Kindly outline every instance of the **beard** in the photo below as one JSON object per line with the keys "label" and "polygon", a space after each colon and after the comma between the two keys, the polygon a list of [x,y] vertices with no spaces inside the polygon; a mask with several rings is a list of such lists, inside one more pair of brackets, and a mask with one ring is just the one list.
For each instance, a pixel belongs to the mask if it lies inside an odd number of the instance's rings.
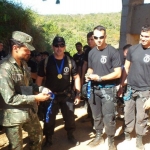
{"label": "beard", "polygon": [[30,59],[30,55],[26,55],[26,56],[19,58],[24,61],[28,61]]}

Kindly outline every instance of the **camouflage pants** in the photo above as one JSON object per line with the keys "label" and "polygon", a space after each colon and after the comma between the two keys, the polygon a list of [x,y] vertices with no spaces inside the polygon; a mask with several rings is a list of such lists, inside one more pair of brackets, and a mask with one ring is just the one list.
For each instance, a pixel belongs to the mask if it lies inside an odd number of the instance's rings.
{"label": "camouflage pants", "polygon": [[37,116],[36,116],[28,122],[15,126],[5,127],[6,131],[6,135],[9,141],[9,150],[23,150],[23,146],[22,133],[22,127],[27,133],[28,131],[29,143],[29,149],[32,150],[41,150],[41,146],[43,137],[42,130],[40,123]]}

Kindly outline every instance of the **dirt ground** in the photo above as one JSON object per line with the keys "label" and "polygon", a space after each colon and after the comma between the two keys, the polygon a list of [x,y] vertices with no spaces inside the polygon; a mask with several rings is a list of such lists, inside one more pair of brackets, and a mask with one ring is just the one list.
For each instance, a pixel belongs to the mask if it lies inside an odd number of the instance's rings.
{"label": "dirt ground", "polygon": [[[53,137],[53,145],[45,148],[43,146],[42,150],[85,150],[90,150],[94,148],[91,148],[87,145],[94,137],[94,130],[93,130],[90,122],[84,122],[83,124],[83,120],[86,116],[86,109],[82,107],[80,107],[75,109],[75,114],[77,115],[76,122],[76,130],[74,133],[75,137],[80,141],[80,145],[78,146],[73,146],[69,143],[67,139],[66,132],[63,127],[64,127],[63,118],[62,120],[62,115],[60,114],[57,115],[57,119],[56,124],[55,133]],[[125,141],[115,141],[115,145],[117,146],[117,150],[136,150],[135,143],[135,133],[132,133],[132,140],[127,142]],[[0,146],[0,149],[3,150],[7,150],[8,142],[8,141],[4,133],[0,133],[0,145],[5,144],[2,146]],[[94,150],[108,150],[107,143],[108,142],[107,139],[105,132],[103,136],[105,140],[105,143],[97,146],[96,148],[95,146]],[[150,150],[150,131],[148,131],[146,136],[144,138],[143,143],[144,141],[145,150]],[[119,119],[117,119],[116,135],[120,134],[122,131],[122,127],[123,121]],[[27,143],[28,142],[27,133],[23,131],[24,150],[29,150]]]}

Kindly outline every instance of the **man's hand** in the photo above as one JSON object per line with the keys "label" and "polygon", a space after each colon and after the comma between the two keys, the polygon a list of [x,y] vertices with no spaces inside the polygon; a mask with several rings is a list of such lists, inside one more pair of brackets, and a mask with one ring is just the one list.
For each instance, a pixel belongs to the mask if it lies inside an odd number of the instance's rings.
{"label": "man's hand", "polygon": [[80,98],[81,97],[77,96],[75,98],[74,104],[77,105],[80,103]]}
{"label": "man's hand", "polygon": [[144,103],[143,108],[145,109],[149,109],[150,107],[150,98]]}
{"label": "man's hand", "polygon": [[90,74],[89,76],[90,80],[97,81],[99,80],[99,76],[96,74]]}
{"label": "man's hand", "polygon": [[89,72],[88,74],[87,72],[85,75],[85,82],[88,82],[90,79],[89,75],[90,76]]}
{"label": "man's hand", "polygon": [[45,94],[47,94],[51,92],[52,91],[47,88],[42,86],[39,87],[39,92]]}
{"label": "man's hand", "polygon": [[121,85],[118,90],[117,95],[118,97],[122,97],[123,95],[123,87]]}
{"label": "man's hand", "polygon": [[45,101],[49,99],[50,99],[50,94],[38,93],[40,94],[35,95],[35,100],[38,101]]}

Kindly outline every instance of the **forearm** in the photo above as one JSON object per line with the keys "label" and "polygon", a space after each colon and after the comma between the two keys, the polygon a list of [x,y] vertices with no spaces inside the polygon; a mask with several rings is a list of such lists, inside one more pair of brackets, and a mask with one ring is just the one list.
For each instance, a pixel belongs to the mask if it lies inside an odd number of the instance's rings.
{"label": "forearm", "polygon": [[130,70],[126,69],[123,69],[121,78],[120,82],[120,86],[123,86],[127,84],[127,79],[128,71]]}
{"label": "forearm", "polygon": [[113,72],[109,74],[104,76],[101,76],[102,81],[109,80],[111,80],[116,79],[121,77],[121,73],[119,72]]}
{"label": "forearm", "polygon": [[82,75],[81,80],[84,81],[85,76],[87,69],[87,62],[84,61],[84,63],[82,67]]}
{"label": "forearm", "polygon": [[79,75],[76,75],[74,79],[75,79],[75,89],[77,93],[80,93],[81,87],[80,79]]}

